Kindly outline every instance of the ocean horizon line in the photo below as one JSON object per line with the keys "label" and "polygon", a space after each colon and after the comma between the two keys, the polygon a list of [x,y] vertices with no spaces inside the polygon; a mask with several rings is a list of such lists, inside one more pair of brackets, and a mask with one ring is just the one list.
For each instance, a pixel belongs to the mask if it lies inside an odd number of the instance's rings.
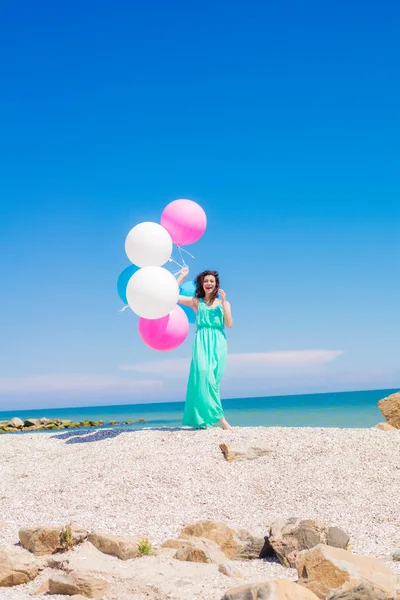
{"label": "ocean horizon line", "polygon": [[[120,409],[127,407],[143,407],[144,410],[154,406],[159,408],[173,405],[177,407],[184,407],[185,400],[163,400],[154,402],[135,402],[111,404],[70,405],[39,407],[35,407],[0,410],[0,416],[5,415],[31,412],[46,411],[86,410],[101,409],[105,410]],[[307,393],[307,392],[283,394],[278,394],[263,396],[262,395],[243,397],[245,396],[231,397],[222,399],[222,403],[229,403],[244,400],[251,402],[259,400],[271,400],[289,398],[315,397],[338,396],[348,394],[360,394],[364,392],[373,393],[380,393],[389,395],[400,389],[400,385],[395,388],[382,388],[350,389],[338,391],[318,392]]]}

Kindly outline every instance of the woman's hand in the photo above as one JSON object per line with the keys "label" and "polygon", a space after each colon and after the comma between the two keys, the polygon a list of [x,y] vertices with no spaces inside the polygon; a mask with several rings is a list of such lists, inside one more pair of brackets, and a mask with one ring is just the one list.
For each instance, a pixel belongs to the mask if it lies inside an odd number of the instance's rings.
{"label": "woman's hand", "polygon": [[219,289],[219,293],[221,298],[221,304],[223,309],[224,315],[224,322],[226,327],[231,328],[233,324],[233,322],[230,303],[227,300],[225,291],[221,289]]}
{"label": "woman's hand", "polygon": [[189,272],[189,268],[185,265],[186,266],[183,266],[177,279],[178,286],[180,287],[182,283],[187,276]]}

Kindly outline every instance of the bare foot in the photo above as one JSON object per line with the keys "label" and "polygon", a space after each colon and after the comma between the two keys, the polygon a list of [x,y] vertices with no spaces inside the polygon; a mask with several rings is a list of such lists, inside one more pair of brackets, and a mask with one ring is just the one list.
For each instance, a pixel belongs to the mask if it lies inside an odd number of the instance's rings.
{"label": "bare foot", "polygon": [[223,418],[219,420],[220,426],[221,424],[222,429],[226,430],[230,430],[234,428],[233,427],[229,425],[225,418]]}

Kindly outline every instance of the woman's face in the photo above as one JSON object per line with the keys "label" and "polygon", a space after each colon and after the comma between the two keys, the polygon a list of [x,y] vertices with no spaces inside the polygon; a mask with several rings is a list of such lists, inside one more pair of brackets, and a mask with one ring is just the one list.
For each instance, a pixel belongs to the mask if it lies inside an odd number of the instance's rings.
{"label": "woman's face", "polygon": [[205,293],[207,294],[211,294],[214,290],[216,286],[216,281],[214,276],[212,275],[208,275],[204,278],[203,283],[203,288]]}

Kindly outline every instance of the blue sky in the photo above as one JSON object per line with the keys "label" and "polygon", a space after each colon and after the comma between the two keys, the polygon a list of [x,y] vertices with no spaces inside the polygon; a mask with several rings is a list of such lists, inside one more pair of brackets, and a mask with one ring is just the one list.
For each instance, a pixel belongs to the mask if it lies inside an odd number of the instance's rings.
{"label": "blue sky", "polygon": [[125,235],[138,221],[159,220],[164,205],[179,197],[199,201],[208,215],[208,228],[202,240],[188,248],[197,257],[189,263],[193,274],[205,268],[217,268],[233,309],[235,324],[229,335],[230,363],[222,386],[223,397],[395,387],[400,385],[399,337],[400,187],[400,77],[400,4],[368,2],[205,2],[198,4],[174,1],[133,3],[19,2],[1,7],[0,186],[1,326],[0,409],[171,400],[183,400],[193,332],[181,348],[165,356],[144,347],[137,333],[137,318],[129,311],[118,314],[121,304],[116,292],[116,279],[128,262],[124,253]]}

